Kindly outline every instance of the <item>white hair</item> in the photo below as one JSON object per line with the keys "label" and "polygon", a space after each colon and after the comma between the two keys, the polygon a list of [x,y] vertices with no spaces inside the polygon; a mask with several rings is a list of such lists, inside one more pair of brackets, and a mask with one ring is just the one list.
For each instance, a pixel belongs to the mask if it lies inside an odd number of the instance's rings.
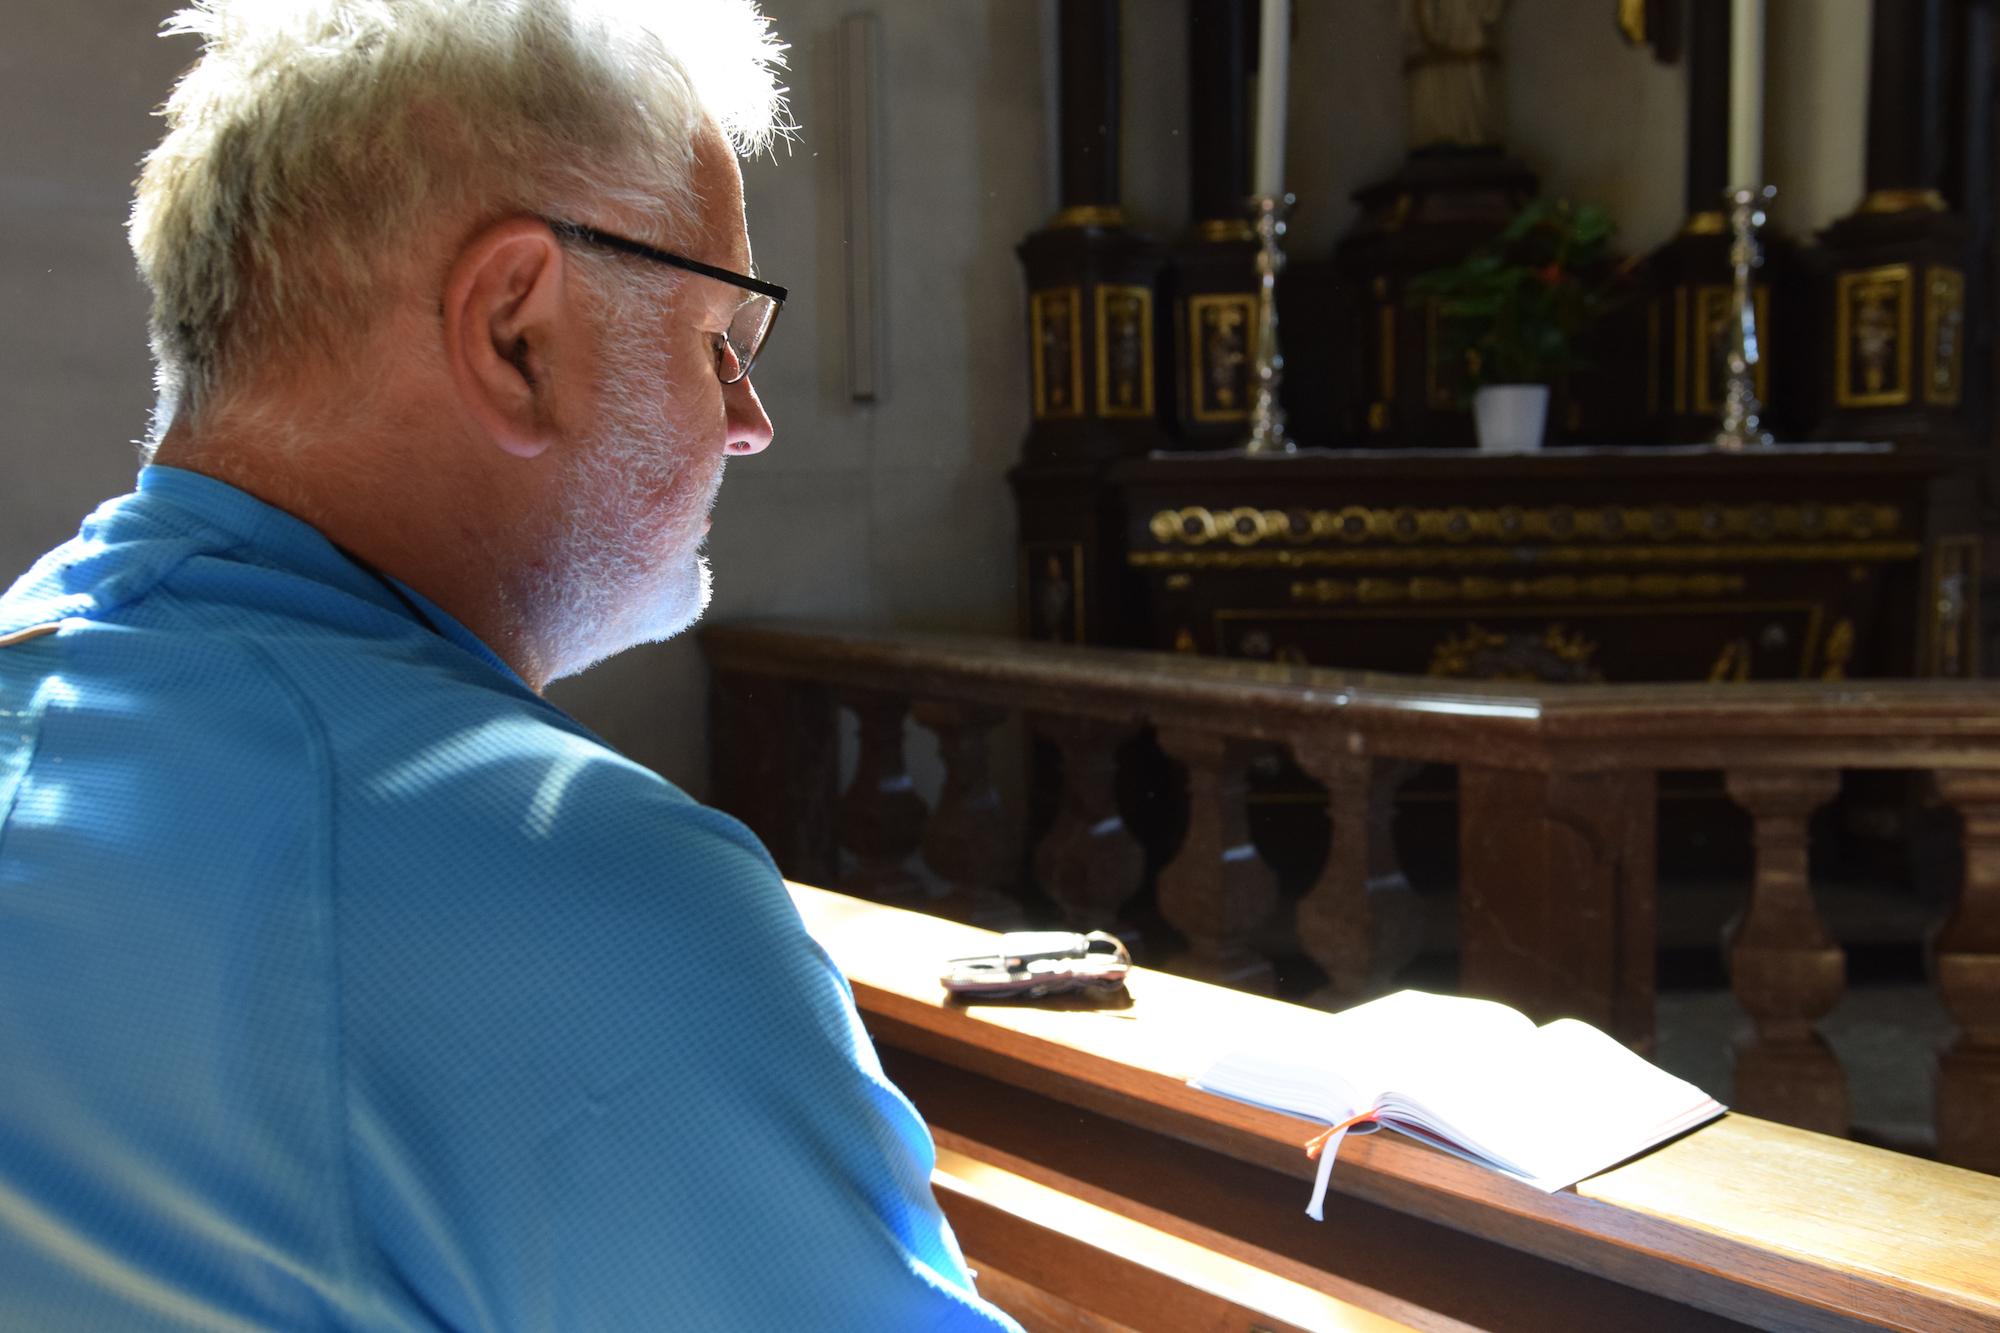
{"label": "white hair", "polygon": [[131,245],[153,297],[151,332],[158,387],[153,442],[180,414],[192,420],[257,370],[331,353],[360,330],[410,272],[412,233],[429,221],[576,212],[607,202],[680,227],[691,223],[693,139],[711,121],[744,155],[791,131],[777,74],[784,50],[751,0],[198,0],[166,23],[165,33],[200,35],[205,49],[163,108],[169,131],[142,167],[130,224]]}

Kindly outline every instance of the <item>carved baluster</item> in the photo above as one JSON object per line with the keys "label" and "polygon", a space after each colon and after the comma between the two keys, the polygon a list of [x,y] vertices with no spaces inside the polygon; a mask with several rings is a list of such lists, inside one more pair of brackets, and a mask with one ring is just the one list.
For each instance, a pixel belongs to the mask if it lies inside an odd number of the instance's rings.
{"label": "carved baluster", "polygon": [[1848,1110],[1844,1079],[1836,1058],[1812,1024],[1832,1010],[1844,989],[1844,955],[1829,935],[1813,901],[1808,874],[1807,824],[1813,811],[1836,794],[1840,776],[1831,770],[1732,771],[1726,776],[1729,794],[1755,821],[1756,869],[1748,911],[1732,928],[1729,950],[1732,987],[1755,1028],[1737,1044],[1735,1106],[1743,1112],[1843,1137],[1848,1131]]}
{"label": "carved baluster", "polygon": [[1938,1152],[1942,1161],[2000,1175],[2000,772],[1939,772],[1939,790],[1963,817],[1964,878],[1958,902],[1935,940],[1935,975],[1943,1003],[1960,1029],[1955,1041],[1939,1058],[1937,1089]]}
{"label": "carved baluster", "polygon": [[840,701],[855,713],[858,724],[858,750],[854,776],[838,805],[841,845],[854,856],[856,867],[841,881],[843,891],[885,902],[904,902],[921,897],[923,885],[906,863],[919,844],[928,807],[916,792],[905,761],[903,726],[909,703],[903,696],[856,690],[843,692]]}
{"label": "carved baluster", "polygon": [[1292,750],[1301,769],[1327,787],[1331,833],[1326,859],[1315,883],[1296,907],[1297,932],[1304,950],[1328,975],[1328,986],[1314,999],[1344,1006],[1384,986],[1390,977],[1417,954],[1421,933],[1415,898],[1397,860],[1392,834],[1396,790],[1419,768],[1414,762],[1372,759],[1351,753],[1339,737],[1296,743]]}
{"label": "carved baluster", "polygon": [[1059,906],[1068,924],[1079,930],[1111,929],[1118,921],[1121,910],[1142,885],[1145,852],[1120,817],[1115,784],[1118,746],[1137,730],[1134,726],[1074,716],[1036,715],[1030,719],[1031,728],[1058,748],[1061,762],[1061,791],[1056,818],[1033,852],[1033,871],[1040,888]]}
{"label": "carved baluster", "polygon": [[1275,983],[1270,962],[1251,950],[1249,941],[1278,903],[1276,879],[1250,840],[1247,815],[1247,762],[1253,747],[1217,734],[1188,729],[1160,728],[1157,738],[1164,753],[1186,767],[1189,793],[1188,827],[1179,851],[1157,879],[1160,912],[1189,940],[1189,952],[1174,965],[1176,970],[1211,982],[1269,992]]}
{"label": "carved baluster", "polygon": [[999,791],[991,778],[990,732],[1006,718],[1005,710],[942,700],[919,701],[912,710],[916,720],[936,735],[945,772],[936,807],[924,829],[921,848],[925,862],[944,881],[944,892],[930,904],[935,913],[996,928],[1007,928],[1019,916],[1014,904],[1001,891],[1008,878],[1007,855],[1012,844]]}

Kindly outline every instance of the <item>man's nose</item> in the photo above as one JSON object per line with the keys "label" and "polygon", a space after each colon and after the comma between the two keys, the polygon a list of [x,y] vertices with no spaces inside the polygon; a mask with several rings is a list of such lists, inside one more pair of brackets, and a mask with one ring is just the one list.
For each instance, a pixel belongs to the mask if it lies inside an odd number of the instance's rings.
{"label": "man's nose", "polygon": [[745,378],[724,388],[727,417],[726,453],[733,455],[750,455],[763,451],[773,438],[773,426],[749,378]]}

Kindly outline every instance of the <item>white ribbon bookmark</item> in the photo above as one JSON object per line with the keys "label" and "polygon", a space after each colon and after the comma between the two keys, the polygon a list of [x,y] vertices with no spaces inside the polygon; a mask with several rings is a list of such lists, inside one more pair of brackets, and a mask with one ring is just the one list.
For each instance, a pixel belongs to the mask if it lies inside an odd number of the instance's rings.
{"label": "white ribbon bookmark", "polygon": [[1331,1171],[1338,1148],[1349,1130],[1344,1126],[1331,1134],[1321,1147],[1313,1191],[1305,1213],[1314,1221],[1323,1221],[1324,1200],[1329,1186]]}
{"label": "white ribbon bookmark", "polygon": [[1327,1135],[1319,1148],[1318,1163],[1313,1192],[1305,1213],[1313,1220],[1323,1221],[1324,1200],[1329,1187],[1331,1170],[1339,1147],[1349,1132],[1364,1134],[1371,1133],[1380,1128],[1379,1123],[1365,1114],[1328,1128]]}

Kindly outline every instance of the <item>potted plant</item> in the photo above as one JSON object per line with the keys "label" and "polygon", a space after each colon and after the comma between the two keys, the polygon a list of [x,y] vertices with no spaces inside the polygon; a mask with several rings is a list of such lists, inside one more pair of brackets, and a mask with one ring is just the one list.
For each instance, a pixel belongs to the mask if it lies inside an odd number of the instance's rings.
{"label": "potted plant", "polygon": [[1464,358],[1480,448],[1511,453],[1541,446],[1552,382],[1585,364],[1577,351],[1579,340],[1611,304],[1605,254],[1614,226],[1601,206],[1538,198],[1529,204],[1496,237],[1455,266],[1423,273],[1409,283],[1410,296],[1439,301],[1441,355]]}

